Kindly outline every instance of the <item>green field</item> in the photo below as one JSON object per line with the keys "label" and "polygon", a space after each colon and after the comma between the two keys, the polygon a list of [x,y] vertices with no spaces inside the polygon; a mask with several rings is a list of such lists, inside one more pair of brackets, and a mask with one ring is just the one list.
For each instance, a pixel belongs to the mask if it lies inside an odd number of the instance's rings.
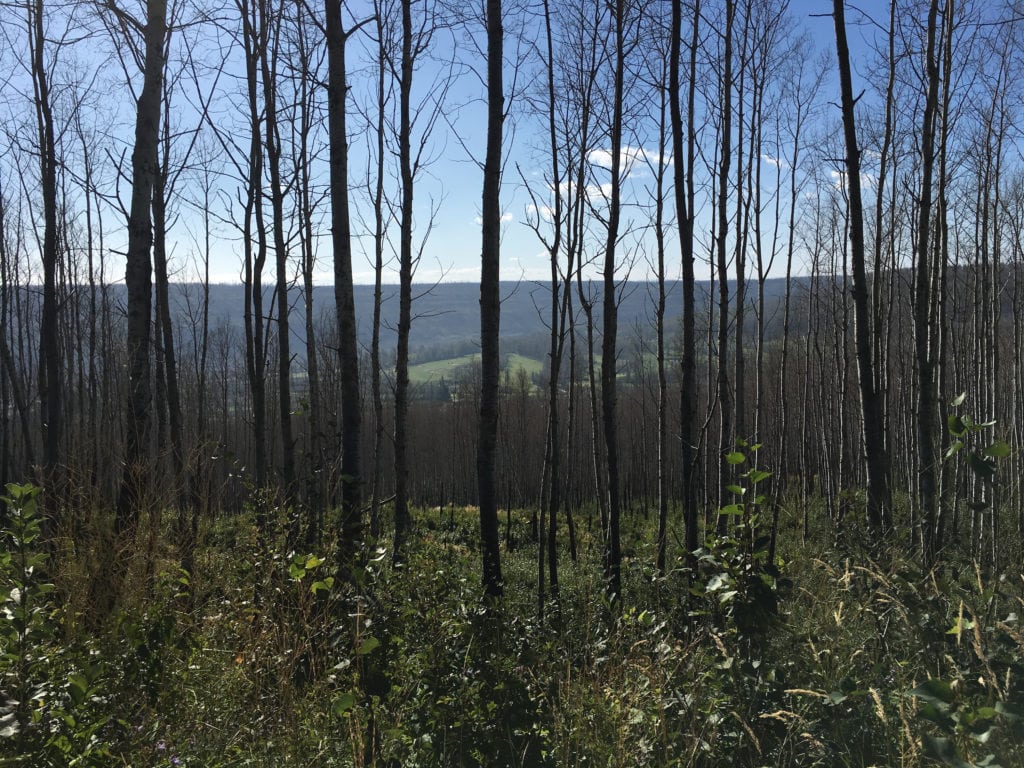
{"label": "green field", "polygon": [[[410,381],[415,384],[422,384],[439,381],[442,377],[450,381],[458,378],[464,368],[478,364],[480,359],[479,353],[467,355],[410,366],[409,371]],[[541,372],[544,364],[538,360],[513,353],[508,356],[506,370],[514,372],[518,369],[523,369],[528,375],[532,376]]]}

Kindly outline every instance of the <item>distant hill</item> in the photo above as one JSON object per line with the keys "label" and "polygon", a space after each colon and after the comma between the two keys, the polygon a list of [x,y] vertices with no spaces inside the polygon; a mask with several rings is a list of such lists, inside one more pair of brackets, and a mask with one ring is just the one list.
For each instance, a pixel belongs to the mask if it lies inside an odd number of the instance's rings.
{"label": "distant hill", "polygon": [[[441,283],[432,287],[414,286],[413,321],[410,337],[410,356],[414,362],[448,359],[472,353],[478,349],[479,321],[479,285],[475,283]],[[550,286],[526,281],[502,283],[501,336],[507,351],[542,357],[546,348],[548,304],[550,300]],[[619,293],[619,334],[624,344],[636,339],[638,334],[647,339],[653,339],[656,284],[652,282],[630,282],[621,285]],[[239,285],[210,285],[210,324],[228,323],[242,330],[244,289]],[[382,346],[386,357],[395,347],[398,312],[398,286],[388,285],[383,288],[382,315]],[[357,285],[355,291],[359,343],[366,349],[370,345],[372,328],[373,286]],[[292,349],[301,361],[304,356],[305,332],[301,290],[291,290]],[[678,282],[667,285],[666,327],[673,336],[677,331],[681,312],[682,292]],[[323,285],[314,287],[314,312],[321,323],[333,322],[333,286]],[[175,284],[171,289],[175,314],[183,320],[190,299],[193,308],[201,286],[190,284]],[[782,278],[767,280],[766,289],[769,327],[784,294],[785,282]],[[593,296],[595,320],[599,325],[602,318],[600,284],[591,283],[583,285]],[[702,282],[697,285],[698,312],[702,312],[710,287],[710,283]],[[271,293],[268,289],[265,308],[272,308]],[[579,313],[579,303],[574,291],[574,302]],[[752,330],[755,321],[751,313],[749,323]]]}

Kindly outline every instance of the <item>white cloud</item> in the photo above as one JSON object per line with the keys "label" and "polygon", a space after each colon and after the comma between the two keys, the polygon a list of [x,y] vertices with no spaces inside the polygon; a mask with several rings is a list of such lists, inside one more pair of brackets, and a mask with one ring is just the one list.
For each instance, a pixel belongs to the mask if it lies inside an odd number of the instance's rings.
{"label": "white cloud", "polygon": [[767,154],[762,154],[761,159],[762,161],[779,169],[788,168],[788,163],[782,159],[773,157]]}
{"label": "white cloud", "polygon": [[592,164],[604,168],[610,169],[612,164],[612,159],[611,150],[591,150],[587,156],[587,160]]}
{"label": "white cloud", "polygon": [[[646,173],[650,167],[660,164],[669,165],[670,159],[659,152],[631,146],[622,146],[620,150],[620,171],[627,177]],[[612,165],[612,153],[610,149],[597,149],[589,151],[587,157],[588,162],[596,166],[610,170]]]}
{"label": "white cloud", "polygon": [[[833,170],[829,172],[834,189],[845,191],[847,174],[845,171]],[[873,174],[861,172],[860,177],[862,189],[868,188],[872,188],[876,186],[876,178]]]}
{"label": "white cloud", "polygon": [[538,206],[532,203],[526,206],[527,219],[534,220],[539,216],[543,221],[549,222],[553,220],[554,216],[554,209],[550,206],[544,205]]}
{"label": "white cloud", "polygon": [[[606,182],[599,185],[593,184],[584,185],[583,192],[585,196],[591,203],[600,200],[606,200],[610,197],[612,186],[611,182]],[[572,181],[559,183],[559,191],[565,200],[570,200],[573,196],[573,192],[575,185]]]}

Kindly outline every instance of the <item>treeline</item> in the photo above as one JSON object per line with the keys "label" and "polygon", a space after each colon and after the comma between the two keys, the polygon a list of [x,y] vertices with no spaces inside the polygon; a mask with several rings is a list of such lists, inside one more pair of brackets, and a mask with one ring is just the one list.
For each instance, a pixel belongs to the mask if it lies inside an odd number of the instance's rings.
{"label": "treeline", "polygon": [[[9,70],[0,167],[0,476],[42,482],[52,534],[69,524],[83,500],[115,510],[114,535],[132,536],[142,510],[174,506],[188,552],[206,519],[267,490],[298,511],[294,538],[323,536],[324,512],[340,504],[342,555],[382,527],[384,511],[394,511],[396,558],[409,528],[409,504],[483,503],[485,524],[500,505],[535,506],[552,545],[563,515],[593,506],[603,528],[608,594],[619,595],[620,515],[648,507],[660,518],[659,567],[673,541],[692,552],[706,532],[729,528],[714,512],[730,503],[737,482],[736,441],[757,444],[756,467],[772,471],[771,497],[779,502],[822,495],[837,525],[864,525],[871,541],[904,540],[929,563],[954,544],[995,566],[1024,529],[1019,431],[1024,400],[1024,299],[1019,272],[1024,236],[1024,176],[1017,151],[1023,23],[1014,3],[892,2],[888,18],[875,18],[852,70],[841,1],[830,18],[836,43],[817,50],[799,8],[765,0],[488,4],[482,16],[444,2],[377,2],[357,10],[335,0],[317,6],[273,0],[142,2],[135,7],[37,0],[1,10]],[[448,400],[420,400],[409,379],[410,333],[428,286],[414,280],[441,199],[430,167],[449,144],[459,146],[484,169],[480,334],[483,368],[452,383]],[[524,218],[551,265],[549,289],[533,296],[546,326],[543,381],[498,376],[500,201],[515,185],[529,197]],[[241,325],[211,319],[208,290],[214,255],[230,248],[237,256],[244,298]],[[370,343],[358,344],[352,264],[356,251],[369,256],[375,280]],[[653,331],[621,324],[618,311],[634,270],[651,274]],[[327,306],[314,303],[314,278],[329,261],[336,285]],[[487,109],[488,152],[457,127]],[[168,283],[182,269],[198,276],[173,313]],[[397,301],[384,316],[382,275],[398,269]],[[529,158],[538,172],[500,181],[513,156]],[[706,297],[698,294],[696,274],[705,267],[712,277]],[[382,344],[382,328],[394,328],[395,349]],[[100,65],[110,56],[123,65],[115,74]],[[680,278],[678,305],[665,286]]]}

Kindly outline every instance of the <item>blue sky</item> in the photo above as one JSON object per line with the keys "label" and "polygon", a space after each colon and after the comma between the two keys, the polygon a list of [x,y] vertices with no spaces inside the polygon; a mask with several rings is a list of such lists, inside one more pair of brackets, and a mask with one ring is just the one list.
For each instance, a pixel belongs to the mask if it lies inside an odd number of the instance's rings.
{"label": "blue sky", "polygon": [[[459,71],[444,97],[445,117],[436,122],[426,143],[426,162],[416,184],[416,243],[423,250],[415,281],[476,281],[479,275],[481,170],[475,159],[482,155],[485,120],[482,83],[476,73],[483,66],[463,30],[437,32],[431,54],[416,73],[415,98],[421,104],[438,97],[450,66]],[[107,279],[118,282],[123,277],[124,217],[117,200],[127,200],[127,183],[116,167],[128,159],[133,125],[133,95],[125,83],[125,72],[138,82],[130,55],[119,61],[109,32],[100,25],[91,5],[50,11],[48,35],[76,41],[63,49],[52,73],[58,120],[63,122],[68,185],[81,233],[85,198],[74,189],[85,172],[79,146],[91,146],[97,207],[102,210]],[[542,208],[552,193],[544,179],[545,160],[537,148],[544,143],[540,120],[525,114],[521,92],[506,134],[506,168],[503,192],[502,279],[547,279],[550,270],[545,250],[527,224],[533,204],[527,184]],[[198,24],[176,38],[171,67],[177,72],[172,113],[178,153],[183,151],[196,124],[200,94],[212,88],[218,92],[213,117],[228,138],[247,145],[238,53],[230,53],[219,77],[213,80],[225,37],[215,39],[209,29]],[[350,43],[348,60],[352,76],[350,174],[357,237],[354,270],[357,282],[372,282],[371,243],[366,236],[367,206],[366,175],[372,159],[357,105],[368,103],[373,85],[371,62],[376,48],[369,34],[360,33]],[[647,161],[659,162],[650,122],[640,119],[623,139],[633,166],[624,183],[623,198],[628,210],[620,277],[649,278],[650,236],[641,234],[650,217],[638,205],[650,199],[653,175]],[[240,183],[224,151],[208,134],[200,143],[217,166],[211,208],[213,226],[210,271],[213,281],[235,283],[241,279],[241,247],[236,226]],[[0,105],[0,119],[8,129],[7,136],[31,135],[31,89],[24,66],[24,21],[12,10],[1,19],[0,61],[8,70]],[[197,172],[183,175],[169,237],[171,268],[178,280],[195,279],[202,240]],[[792,0],[789,13],[797,27],[805,29],[818,56],[825,56],[834,71],[834,43],[831,17],[812,17],[832,11],[826,0]],[[32,159],[10,138],[0,150],[4,195],[12,195],[18,172],[32,174]],[[327,202],[321,197],[317,234],[317,282],[331,282],[333,276],[328,243]],[[855,65],[867,60],[867,41],[880,31],[869,24],[858,24],[859,14],[851,8],[848,14]],[[608,147],[597,144],[591,152],[593,197],[607,180]],[[205,59],[206,69],[189,70],[180,66],[186,36]],[[887,1],[866,0],[857,7],[887,24]],[[780,166],[770,156],[762,159],[763,187],[773,185]],[[347,4],[350,21],[368,15],[372,6],[367,0]],[[61,98],[88,85],[88,96],[74,111]],[[26,221],[33,221],[32,192],[29,188],[21,214]],[[87,128],[81,140],[69,129],[77,113]],[[835,82],[826,79],[821,101],[835,101]],[[818,122],[838,121],[836,108],[827,106]],[[507,57],[515,57],[517,36],[511,33],[505,45]],[[536,63],[525,67],[520,84],[538,76]],[[385,282],[397,282],[393,261],[385,273]],[[674,243],[669,243],[669,262],[677,275]],[[698,278],[707,277],[707,265],[698,261]],[[126,8],[138,15],[141,5],[125,1]],[[322,185],[326,172],[321,158],[318,178]]]}
{"label": "blue sky", "polygon": [[[478,280],[480,249],[479,215],[482,174],[476,163],[467,154],[463,142],[479,157],[485,128],[483,104],[476,102],[463,107],[454,122],[462,140],[446,136],[437,137],[445,146],[417,189],[417,195],[438,203],[432,230],[424,246],[423,257],[417,273],[417,281],[451,280],[470,281]],[[550,275],[547,252],[526,223],[532,200],[524,187],[523,177],[532,184],[538,182],[544,160],[530,148],[543,140],[536,119],[517,114],[513,133],[506,141],[507,163],[502,196],[503,213],[502,279],[546,280]],[[835,57],[832,17],[815,17],[811,14],[831,12],[831,2],[796,0],[789,11],[798,25],[805,27],[817,52]],[[852,9],[847,12],[853,56],[858,62],[866,53],[865,41],[878,32]],[[627,200],[639,201],[650,196],[651,173],[639,161],[626,181],[624,193]],[[888,4],[882,0],[868,0],[856,6],[882,23],[887,23]],[[456,100],[468,101],[480,93],[474,78],[469,76],[456,90]],[[373,277],[370,260],[358,257],[354,266],[357,282],[371,282]],[[652,275],[650,268],[643,259],[637,259],[628,275],[638,280]],[[635,250],[645,241],[627,237],[623,244],[627,250]],[[774,183],[775,166],[766,161],[765,183]],[[658,152],[654,143],[632,149],[645,151],[653,158]],[[698,265],[700,279],[707,276],[707,267]],[[835,87],[829,80],[823,97],[833,99],[827,89]],[[384,280],[397,282],[397,274],[392,271]],[[678,260],[670,249],[671,264],[675,265]],[[422,208],[417,224],[427,215]],[[426,70],[422,76],[429,78],[432,73]],[[329,272],[329,263],[324,262],[325,272]]]}

